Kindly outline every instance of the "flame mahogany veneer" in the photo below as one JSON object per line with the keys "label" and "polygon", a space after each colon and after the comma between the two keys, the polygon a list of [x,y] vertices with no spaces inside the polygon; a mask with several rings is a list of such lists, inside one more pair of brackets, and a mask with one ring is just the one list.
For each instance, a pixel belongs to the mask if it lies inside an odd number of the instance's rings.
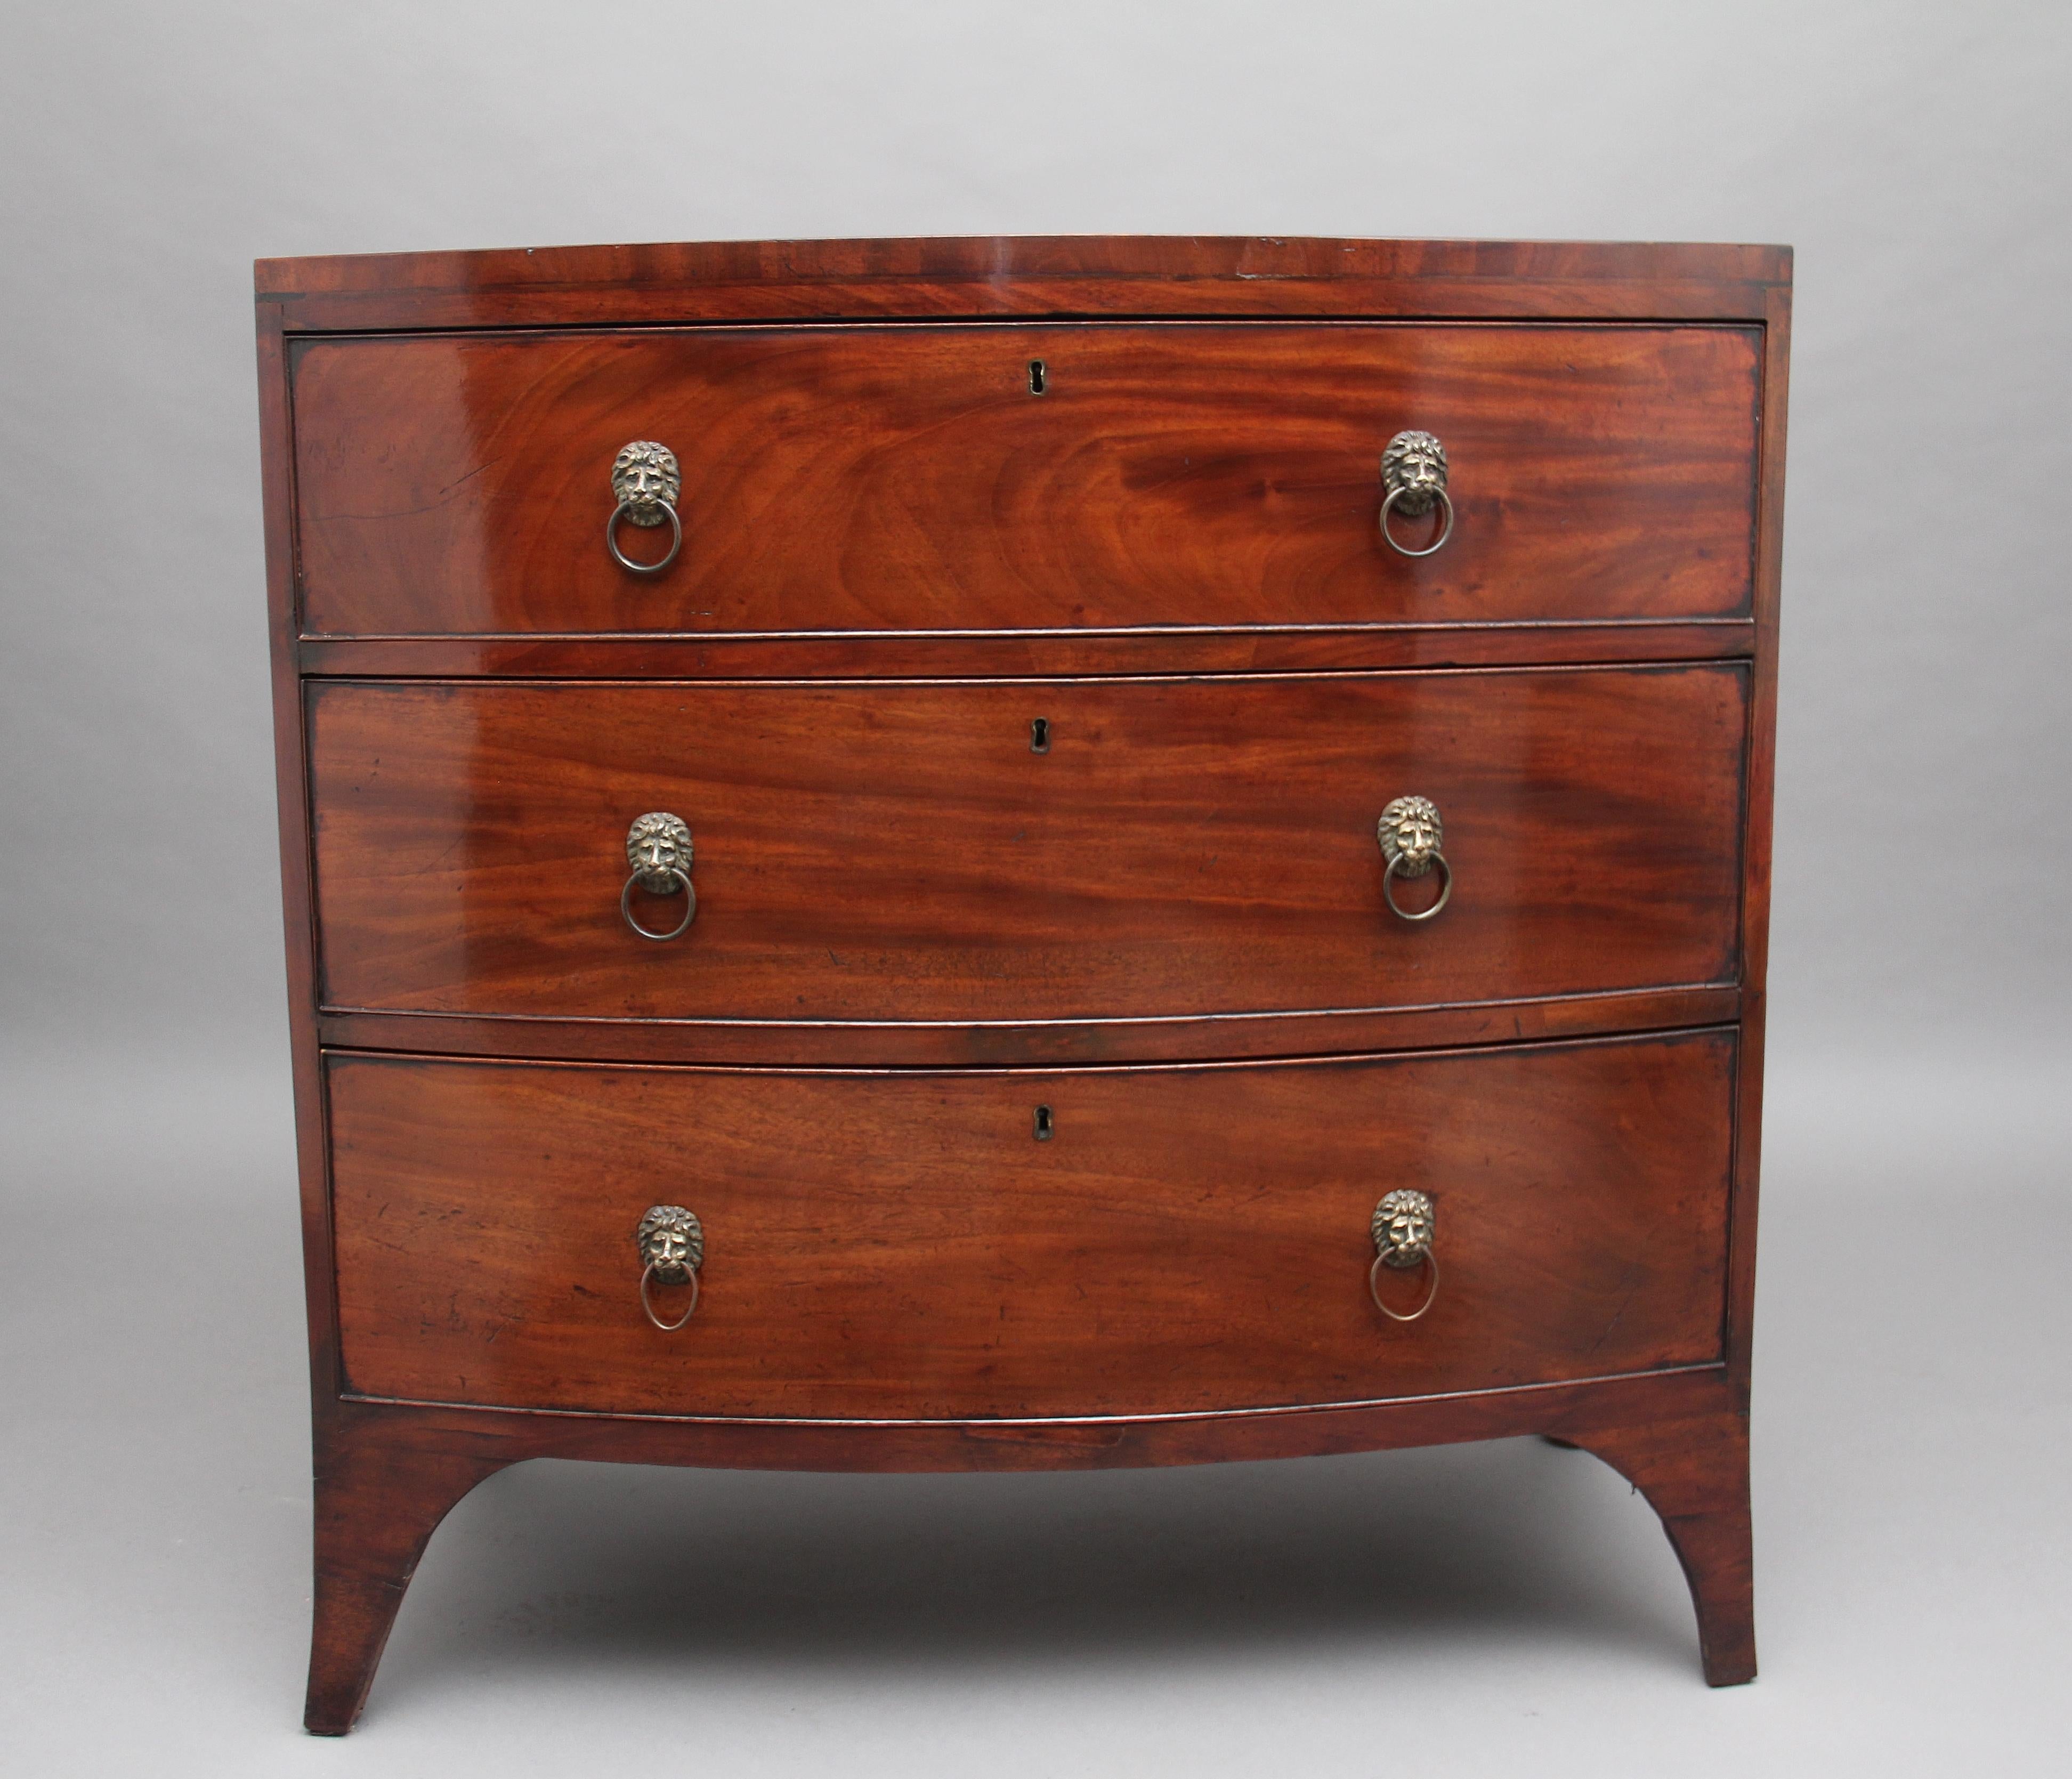
{"label": "flame mahogany veneer", "polygon": [[[403,1589],[437,1522],[479,1480],[529,1456],[853,1471],[1082,1468],[1262,1458],[1541,1433],[1612,1463],[1655,1507],[1689,1578],[1708,1680],[1754,1674],[1746,1466],[1790,257],[1779,248],[1093,238],[625,247],[261,261],[256,278],[277,746],[314,1417],[317,1592],[306,1724],[342,1734],[358,1715]],[[684,544],[667,573],[635,577],[606,554],[612,455],[639,438],[677,452]],[[659,808],[689,822],[698,918],[679,941],[648,944],[619,921],[627,824]],[[1444,549],[1412,561],[1379,537],[1380,450],[1406,427],[1445,441],[1457,521]],[[1431,1313],[1398,1325],[1367,1297],[1375,1202],[1395,1186],[1431,1195],[1441,1273]],[[1440,805],[1453,898],[1429,922],[1387,912],[1375,819],[1410,791]],[[669,1334],[642,1313],[633,1226],[654,1201],[697,1210],[706,1242],[697,1313]]]}
{"label": "flame mahogany veneer", "polygon": [[[653,1415],[949,1422],[1210,1413],[1445,1394],[1720,1363],[1734,1044],[1716,1029],[1647,1037],[1300,1062],[927,1073],[651,1068],[339,1054],[329,1064],[342,1362],[349,1392],[391,1400]],[[627,1309],[627,1190],[672,1179],[696,1201],[708,1245],[696,1340],[664,1341]],[[1426,1189],[1442,1208],[1443,1289],[1413,1337],[1381,1338],[1364,1288],[1378,1181]],[[1052,1137],[1031,1139],[1035,1105],[1051,1109]]]}
{"label": "flame mahogany veneer", "polygon": [[[788,327],[309,341],[293,354],[304,629],[321,636],[626,632],[729,633],[1075,629],[1428,622],[1746,618],[1750,605],[1759,329],[1347,323],[1332,325],[1098,323],[1058,327]],[[597,484],[635,417],[680,458],[683,524],[695,544],[668,576],[635,581],[598,548]],[[1421,413],[1462,465],[1457,539],[1416,565],[1392,555],[1375,525],[1375,415]],[[1044,395],[1031,399],[1031,363],[1043,364]]]}
{"label": "flame mahogany veneer", "polygon": [[[919,1022],[952,1030],[1464,1003],[1735,982],[1738,950],[1741,779],[1749,684],[1745,666],[1725,663],[1651,668],[960,684],[320,683],[309,694],[317,898],[327,1009],[680,1021]],[[682,811],[694,834],[697,923],[679,944],[635,945],[619,916],[625,828],[650,807]],[[1383,860],[1374,833],[1380,807],[1413,786],[1446,811],[1445,855],[1463,886],[1437,922],[1376,922]],[[973,1060],[928,1046],[897,1061]],[[1031,722],[1047,723],[1048,754],[1031,756]]]}

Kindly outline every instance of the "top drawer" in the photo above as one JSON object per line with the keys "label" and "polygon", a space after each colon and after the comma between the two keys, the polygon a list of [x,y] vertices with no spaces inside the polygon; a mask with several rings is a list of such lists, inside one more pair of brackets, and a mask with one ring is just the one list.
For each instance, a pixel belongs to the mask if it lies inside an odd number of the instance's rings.
{"label": "top drawer", "polygon": [[[302,626],[313,635],[1087,630],[1739,618],[1749,610],[1760,331],[1749,327],[1315,323],[790,327],[312,339],[293,360]],[[606,551],[614,458],[635,439],[666,445],[680,463],[681,553],[660,574],[628,573]],[[1381,452],[1395,433],[1415,428],[1445,445],[1457,522],[1443,548],[1416,561],[1392,551],[1379,531]],[[620,529],[636,560],[660,555],[668,529]],[[1431,541],[1437,519],[1396,517],[1410,548]]]}

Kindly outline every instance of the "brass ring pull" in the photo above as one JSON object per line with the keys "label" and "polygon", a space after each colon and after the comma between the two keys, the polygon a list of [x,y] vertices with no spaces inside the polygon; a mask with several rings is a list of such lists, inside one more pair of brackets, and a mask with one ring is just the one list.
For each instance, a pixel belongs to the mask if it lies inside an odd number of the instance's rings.
{"label": "brass ring pull", "polygon": [[[1450,896],[1451,883],[1450,869],[1442,855],[1434,851],[1424,871],[1416,871],[1404,865],[1400,858],[1391,858],[1385,869],[1383,886],[1383,898],[1391,910],[1400,918],[1408,922],[1421,922],[1436,917],[1445,906]],[[1393,883],[1396,877],[1424,875],[1435,865],[1441,877],[1440,894],[1431,906],[1420,912],[1409,912],[1399,905],[1394,895]]]}
{"label": "brass ring pull", "polygon": [[1422,508],[1413,509],[1409,503],[1412,497],[1407,489],[1395,489],[1388,495],[1380,510],[1379,522],[1383,536],[1392,548],[1405,557],[1414,559],[1433,556],[1448,542],[1454,522],[1454,508],[1443,487],[1435,491],[1435,499],[1443,506],[1443,518],[1439,537],[1427,547],[1412,549],[1404,546],[1388,528],[1389,516],[1400,501],[1404,512],[1414,515],[1416,511],[1429,511],[1431,502],[1428,499]]}
{"label": "brass ring pull", "polygon": [[[631,503],[622,502],[614,511],[607,524],[606,536],[609,553],[622,568],[635,574],[656,575],[669,567],[680,551],[683,536],[681,524],[674,507],[665,503],[660,507],[660,520],[642,520],[637,509]],[[618,528],[622,520],[630,520],[636,524],[650,524],[660,522],[664,518],[672,531],[671,546],[663,557],[652,563],[642,563],[626,556],[617,542]]]}
{"label": "brass ring pull", "polygon": [[[1378,516],[1381,532],[1390,547],[1405,557],[1420,558],[1433,555],[1449,541],[1454,523],[1454,507],[1447,491],[1449,472],[1445,447],[1436,436],[1423,431],[1405,430],[1393,437],[1381,459],[1381,475],[1387,493]],[[1391,529],[1389,521],[1393,511],[1413,518],[1428,513],[1436,503],[1443,508],[1443,521],[1438,537],[1426,548],[1413,549],[1402,544]]]}
{"label": "brass ring pull", "polygon": [[651,930],[642,925],[631,911],[630,898],[636,883],[648,888],[642,873],[636,872],[628,877],[621,894],[621,914],[627,925],[636,935],[651,942],[666,943],[679,938],[694,920],[697,910],[697,896],[690,879],[682,870],[672,867],[666,873],[671,888],[660,893],[668,894],[680,886],[685,898],[685,910],[676,926],[664,932]]}
{"label": "brass ring pull", "polygon": [[1384,1256],[1378,1256],[1370,1269],[1369,1284],[1370,1293],[1377,1308],[1395,1321],[1405,1324],[1416,1321],[1429,1311],[1436,1298],[1438,1284],[1438,1271],[1435,1259],[1427,1252],[1420,1263],[1429,1270],[1429,1283],[1425,1296],[1417,1309],[1406,1314],[1392,1309],[1380,1296],[1378,1281],[1382,1267],[1396,1264]]}
{"label": "brass ring pull", "polygon": [[[623,569],[639,575],[660,574],[675,561],[683,542],[683,528],[676,508],[681,487],[677,458],[668,448],[652,441],[635,441],[623,447],[615,461],[610,480],[617,503],[608,521],[605,535],[609,553]],[[618,536],[622,520],[647,528],[667,523],[672,533],[668,552],[656,562],[641,562],[627,557],[619,546]]]}
{"label": "brass ring pull", "polygon": [[[1370,1269],[1368,1282],[1371,1297],[1381,1312],[1398,1323],[1412,1323],[1423,1317],[1435,1302],[1440,1277],[1432,1246],[1436,1235],[1433,1202],[1426,1194],[1411,1189],[1398,1189],[1386,1194],[1377,1206],[1370,1225],[1377,1255]],[[1407,1314],[1391,1308],[1381,1296],[1379,1282],[1383,1267],[1405,1271],[1421,1265],[1428,1271],[1428,1287],[1418,1307]]]}
{"label": "brass ring pull", "polygon": [[656,1266],[652,1263],[643,1268],[639,1287],[642,1306],[652,1324],[662,1332],[675,1332],[684,1325],[697,1309],[699,1295],[698,1275],[695,1269],[689,1269],[684,1276],[691,1291],[690,1304],[675,1321],[665,1321],[657,1314],[650,1295],[650,1283],[657,1275]]}
{"label": "brass ring pull", "polygon": [[[626,843],[626,857],[632,869],[621,892],[621,914],[627,925],[635,935],[651,941],[662,943],[679,938],[696,918],[697,898],[689,873],[694,851],[689,827],[676,816],[665,811],[643,815],[631,825]],[[656,895],[670,895],[680,890],[686,901],[682,918],[668,932],[645,928],[631,913],[631,896],[636,885]]]}
{"label": "brass ring pull", "polygon": [[[656,1205],[645,1212],[635,1231],[636,1245],[643,1263],[639,1286],[640,1303],[652,1325],[665,1333],[681,1329],[697,1309],[700,1296],[699,1274],[705,1253],[702,1226],[694,1214],[680,1206]],[[650,1287],[657,1280],[667,1285],[689,1285],[691,1295],[689,1305],[674,1321],[666,1321],[656,1312]]]}
{"label": "brass ring pull", "polygon": [[[1437,917],[1449,899],[1452,885],[1450,868],[1442,853],[1444,824],[1436,805],[1428,798],[1415,795],[1396,798],[1386,807],[1377,825],[1377,839],[1387,861],[1382,886],[1383,898],[1392,912],[1407,922],[1421,922]],[[1420,912],[1406,911],[1396,901],[1393,888],[1396,879],[1420,879],[1437,868],[1441,877],[1440,893],[1431,906]]]}

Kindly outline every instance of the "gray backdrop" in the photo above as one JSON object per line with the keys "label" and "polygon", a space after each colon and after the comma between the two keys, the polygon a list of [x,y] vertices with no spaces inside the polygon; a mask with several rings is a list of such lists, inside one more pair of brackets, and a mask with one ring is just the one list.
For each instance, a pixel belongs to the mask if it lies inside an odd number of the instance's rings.
{"label": "gray backdrop", "polygon": [[[2072,10],[2054,4],[234,4],[9,6],[0,20],[0,619],[6,634],[0,1228],[0,1637],[12,1771],[283,1773],[343,1756],[365,1772],[565,1772],[574,1761],[711,1757],[738,1771],[1488,1771],[1520,1763],[1599,1770],[2042,1771],[2054,1765],[2041,1689],[2067,1649],[2069,1555],[2054,1465],[2072,1453],[2064,1295],[2067,943],[2067,273],[2072,273]],[[295,1736],[306,1596],[306,1469],[271,782],[249,292],[254,255],[628,240],[1060,231],[1784,240],[1797,246],[1756,1477],[1763,1680],[1734,1695],[1701,1689],[1679,1578],[1650,1518],[1607,1470],[1535,1444],[1140,1477],[863,1481],[524,1466],[471,1498],[436,1541],[349,1757]]]}

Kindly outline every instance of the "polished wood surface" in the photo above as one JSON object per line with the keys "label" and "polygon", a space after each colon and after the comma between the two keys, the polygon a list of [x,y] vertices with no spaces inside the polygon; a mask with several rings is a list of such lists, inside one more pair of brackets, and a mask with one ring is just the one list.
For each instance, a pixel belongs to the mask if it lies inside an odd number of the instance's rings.
{"label": "polished wood surface", "polygon": [[[1083,1021],[1272,1009],[1379,1009],[1733,980],[1745,673],[1721,667],[1211,680],[709,685],[323,683],[310,693],[315,837],[325,1003],[337,1009],[804,1021]],[[680,941],[656,946],[631,935],[619,915],[627,825],[649,809],[679,813],[694,835],[697,919]],[[1415,791],[1438,803],[1454,886],[1449,906],[1429,922],[1408,923],[1386,910],[1375,823],[1392,798]],[[681,900],[634,896],[649,926],[673,926]],[[1406,907],[1429,906],[1437,874],[1399,890]],[[1048,723],[1048,752],[1031,751],[1036,720]]]}
{"label": "polished wood surface", "polygon": [[299,639],[294,651],[303,673],[317,677],[523,677],[550,679],[883,678],[1075,676],[1648,663],[1748,658],[1754,645],[1754,623],[1746,618],[1630,620],[1552,624],[1519,622],[1334,626],[1264,626],[1236,631],[1170,627],[1128,631],[944,633],[829,632],[804,635],[619,635]]}
{"label": "polished wood surface", "polygon": [[328,1134],[314,993],[316,947],[305,722],[294,647],[297,624],[294,597],[290,418],[284,343],[275,314],[262,310],[257,339],[265,552],[280,870],[304,1288],[314,1430],[320,1448],[336,1390],[335,1305],[328,1192]]}
{"label": "polished wood surface", "polygon": [[1790,248],[1744,244],[1408,240],[1361,238],[1074,236],[624,244],[261,260],[255,265],[255,296],[262,311],[290,332],[682,322],[1019,316],[1290,316],[1764,321],[1770,296],[1791,280]]}
{"label": "polished wood surface", "polygon": [[1717,1687],[1747,1683],[1757,1674],[1753,1593],[1753,1547],[1749,1478],[1749,1423],[1744,1404],[1684,1415],[1663,1413],[1649,1420],[1572,1429],[1577,1445],[1595,1454],[1628,1478],[1655,1509],[1684,1573],[1696,1610],[1702,1665],[1708,1683]]}
{"label": "polished wood surface", "polygon": [[405,1588],[434,1527],[457,1499],[496,1469],[535,1458],[848,1472],[1053,1471],[1268,1460],[1541,1433],[1594,1452],[1627,1478],[1659,1516],[1692,1588],[1704,1674],[1713,1686],[1746,1682],[1755,1673],[1745,1414],[1724,1367],[1683,1368],[1524,1390],[1490,1390],[1367,1406],[1128,1420],[912,1423],[690,1420],[472,1410],[332,1399],[319,1424],[314,1616],[306,1724],[314,1734],[343,1735],[358,1715]]}
{"label": "polished wood surface", "polygon": [[[445,1509],[485,1474],[531,1457],[853,1470],[1033,1469],[1248,1460],[1543,1432],[1589,1448],[1622,1469],[1660,1514],[1691,1581],[1708,1680],[1729,1684],[1753,1674],[1747,1461],[1791,255],[1788,248],[1074,236],[1063,239],[696,244],[263,261],[256,271],[266,549],[316,1470],[316,1587],[307,1724],[323,1734],[350,1726],[416,1558]],[[319,1044],[462,1053],[763,1062],[1133,1062],[1165,1055],[1285,1056],[1723,1021],[1736,1030],[1720,1362],[1521,1387],[1498,1384],[1355,1407],[1283,1407],[1157,1417],[777,1421],[372,1403],[350,1395],[339,1339],[329,1182],[331,1134]],[[1738,938],[1732,980],[1594,994],[1381,1009],[1355,1016],[1264,1012],[1062,1025],[754,1025],[731,1021],[325,1011],[318,969],[305,698],[319,676],[501,676],[596,681],[1172,674],[1697,660],[1745,658],[1746,758],[1730,829],[1740,836]],[[567,630],[409,637],[306,635],[298,578],[295,361],[333,336],[464,330],[656,328],[732,323],[764,335],[792,324],[980,322],[1057,328],[1182,321],[1289,324],[1317,336],[1349,323],[1634,323],[1646,334],[1691,323],[1748,342],[1753,396],[1747,462],[1754,518],[1741,602],[1730,614],[1546,624],[1364,611],[1342,623],[1263,608],[1240,630],[1222,613],[1096,632],[1079,619],[989,632],[963,610],[931,630],[812,611],[793,633]],[[1626,749],[1645,770],[1648,742]]]}
{"label": "polished wood surface", "polygon": [[567,1018],[533,1015],[471,1015],[325,1012],[317,1025],[327,1047],[542,1059],[700,1062],[805,1066],[1013,1066],[1345,1054],[1682,1028],[1733,1021],[1741,1003],[1737,986],[1716,984],[1359,1011],[1227,1013],[1193,1018],[1106,1019],[1050,1022],[853,1024],[711,1019]]}
{"label": "polished wood surface", "polygon": [[305,1726],[314,1734],[343,1735],[358,1716],[401,1600],[434,1529],[462,1496],[511,1461],[495,1444],[416,1424],[392,1438],[376,1424],[354,1426],[348,1415],[319,1427],[314,1476],[313,1636],[305,1710]]}
{"label": "polished wood surface", "polygon": [[1742,1014],[1743,1047],[1737,1095],[1736,1185],[1732,1231],[1729,1350],[1745,1411],[1750,1385],[1767,1001],[1767,964],[1770,910],[1782,540],[1791,294],[1788,282],[1768,296],[1761,442],[1761,509],[1756,603],[1757,635],[1751,672],[1751,707],[1744,807],[1744,891],[1742,901],[1742,950],[1746,999]]}
{"label": "polished wood surface", "polygon": [[[347,1387],[369,1396],[497,1406],[728,1415],[912,1419],[1149,1415],[1367,1400],[1705,1363],[1720,1356],[1733,1038],[1711,1033],[1391,1059],[1172,1069],[890,1074],[582,1067],[335,1055],[330,1065],[339,1296]],[[1408,1327],[1386,1321],[1367,1295],[1375,1202],[1396,1185],[1427,1190],[1437,1206],[1441,1282],[1431,1313]],[[697,1313],[673,1336],[652,1328],[639,1307],[634,1226],[652,1202],[685,1203],[703,1222],[706,1258]],[[1388,1296],[1413,1308],[1419,1281],[1388,1275]]]}
{"label": "polished wood surface", "polygon": [[[317,340],[297,347],[293,371],[303,627],[313,634],[967,630],[1745,616],[1751,585],[1759,333],[1745,328],[1342,324],[721,329]],[[630,439],[659,440],[681,461],[683,552],[664,573],[635,577],[610,561],[604,541],[613,457]],[[1382,448],[1406,427],[1437,433],[1448,450],[1457,525],[1443,550],[1415,561],[1388,547],[1378,528]],[[626,526],[623,548],[659,558],[662,534]],[[1437,523],[1396,519],[1408,540],[1437,536]]]}

